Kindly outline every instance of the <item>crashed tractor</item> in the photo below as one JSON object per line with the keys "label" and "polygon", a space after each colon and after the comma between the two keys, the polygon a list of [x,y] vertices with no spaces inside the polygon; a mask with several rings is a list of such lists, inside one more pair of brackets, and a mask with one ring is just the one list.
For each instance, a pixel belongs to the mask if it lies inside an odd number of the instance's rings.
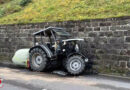
{"label": "crashed tractor", "polygon": [[[75,39],[70,39],[70,37],[71,35],[62,28],[53,27],[49,27],[47,28],[46,28],[34,33],[34,45],[29,51],[29,60],[30,68],[35,71],[44,71],[47,67],[52,65],[55,66],[59,66],[63,67],[66,71],[72,75],[78,75],[85,71],[85,69],[87,65],[90,61],[87,57],[80,53],[79,47],[78,44],[79,41],[84,41],[84,39],[74,38]],[[48,41],[44,40],[47,39],[48,39]]]}

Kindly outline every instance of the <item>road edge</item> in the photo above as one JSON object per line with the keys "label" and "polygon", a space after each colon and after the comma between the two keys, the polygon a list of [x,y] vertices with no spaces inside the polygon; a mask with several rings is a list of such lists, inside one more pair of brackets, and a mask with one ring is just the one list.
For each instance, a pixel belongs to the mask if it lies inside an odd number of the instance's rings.
{"label": "road edge", "polygon": [[[11,62],[7,62],[3,61],[5,62],[0,62],[0,67],[4,67],[15,68],[26,68],[21,66],[16,65]],[[99,76],[107,77],[108,79],[108,77],[113,78],[121,79],[130,80],[130,77],[122,76],[114,75],[108,74],[98,73]]]}

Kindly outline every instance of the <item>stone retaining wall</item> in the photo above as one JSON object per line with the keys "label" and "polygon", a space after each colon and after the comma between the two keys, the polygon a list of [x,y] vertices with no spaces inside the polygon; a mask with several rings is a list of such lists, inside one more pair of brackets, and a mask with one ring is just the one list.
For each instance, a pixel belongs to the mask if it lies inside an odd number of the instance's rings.
{"label": "stone retaining wall", "polygon": [[29,48],[33,45],[32,40],[33,42],[32,33],[37,31],[40,29],[50,26],[62,27],[67,29],[67,31],[71,33],[73,37],[78,37],[86,39],[82,49],[83,52],[88,55],[90,54],[95,56],[97,61],[101,63],[100,64],[99,66],[103,66],[101,67],[106,68],[117,71],[116,70],[117,67],[128,69],[130,68],[130,17],[123,17],[121,18],[113,18],[103,19],[89,20],[75,21],[55,22],[49,22],[33,24],[10,25],[0,25],[0,60],[7,60],[5,59],[11,60],[11,58],[15,51],[21,48]]}

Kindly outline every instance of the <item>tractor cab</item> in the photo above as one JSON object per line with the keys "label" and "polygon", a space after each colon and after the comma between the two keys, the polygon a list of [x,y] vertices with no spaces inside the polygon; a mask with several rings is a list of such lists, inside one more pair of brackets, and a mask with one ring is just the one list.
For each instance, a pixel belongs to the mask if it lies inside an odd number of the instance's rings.
{"label": "tractor cab", "polygon": [[66,29],[54,27],[48,27],[48,28],[40,30],[41,31],[36,32],[32,35],[34,35],[34,46],[40,45],[44,45],[42,44],[47,45],[48,49],[49,48],[54,54],[57,47],[58,49],[58,46],[62,43],[62,39],[67,39],[72,36],[67,32],[64,30]]}

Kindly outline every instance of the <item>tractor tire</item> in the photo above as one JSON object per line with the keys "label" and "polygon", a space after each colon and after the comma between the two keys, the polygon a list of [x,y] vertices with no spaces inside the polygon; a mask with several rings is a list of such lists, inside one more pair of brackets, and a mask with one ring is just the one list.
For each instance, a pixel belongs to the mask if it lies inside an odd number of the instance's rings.
{"label": "tractor tire", "polygon": [[65,67],[68,72],[72,75],[78,75],[84,72],[85,70],[85,62],[82,58],[82,57],[78,55],[76,55],[69,57],[68,60],[67,60],[65,65],[67,65]]}
{"label": "tractor tire", "polygon": [[30,62],[30,66],[31,70],[40,72],[44,70],[45,70],[45,69],[47,65],[47,55],[46,54],[42,49],[38,48],[33,48],[35,49],[31,50],[29,58]]}

